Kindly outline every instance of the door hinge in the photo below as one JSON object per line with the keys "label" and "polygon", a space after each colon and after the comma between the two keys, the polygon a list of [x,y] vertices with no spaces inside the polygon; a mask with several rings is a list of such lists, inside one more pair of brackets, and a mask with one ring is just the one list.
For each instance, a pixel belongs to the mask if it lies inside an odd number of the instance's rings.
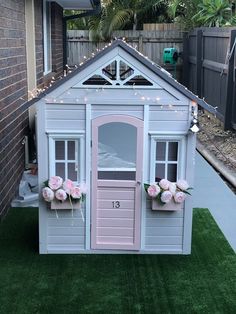
{"label": "door hinge", "polygon": [[90,142],[90,147],[92,147],[92,139]]}

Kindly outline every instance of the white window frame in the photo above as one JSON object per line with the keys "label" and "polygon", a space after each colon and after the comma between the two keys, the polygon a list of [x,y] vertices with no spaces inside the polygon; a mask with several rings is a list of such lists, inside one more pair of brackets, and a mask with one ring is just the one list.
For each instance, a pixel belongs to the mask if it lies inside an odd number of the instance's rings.
{"label": "white window frame", "polygon": [[43,0],[43,34],[44,54],[44,70],[43,74],[46,75],[51,72],[52,72],[52,57],[51,38],[51,5],[49,1],[47,0]]}
{"label": "white window frame", "polygon": [[[77,166],[79,170],[79,174],[78,181],[74,182],[77,183],[83,182],[85,175],[85,171],[84,167],[85,161],[85,139],[83,134],[54,134],[50,134],[48,135],[49,141],[48,140],[49,146],[49,177],[54,176],[56,172],[56,168],[55,147],[55,141],[75,141],[77,140],[80,146],[80,151],[79,149],[80,154],[77,158]],[[65,164],[69,161],[65,159]],[[65,147],[65,152],[67,149],[67,147]],[[60,160],[61,163],[64,160]],[[75,158],[76,160],[76,155]]]}
{"label": "white window frame", "polygon": [[[154,183],[155,181],[155,175],[156,163],[162,163],[166,165],[169,164],[177,164],[177,180],[180,179],[185,179],[185,174],[186,152],[186,136],[182,135],[166,135],[162,134],[164,135],[151,135],[150,159],[150,183]],[[165,161],[163,162],[158,162],[156,159],[156,142],[159,142],[157,141],[170,142],[178,142],[178,149],[177,162],[167,161],[167,157],[166,155],[165,157]],[[165,167],[165,178],[167,178],[167,167]],[[166,146],[166,154],[167,156],[167,144]]]}

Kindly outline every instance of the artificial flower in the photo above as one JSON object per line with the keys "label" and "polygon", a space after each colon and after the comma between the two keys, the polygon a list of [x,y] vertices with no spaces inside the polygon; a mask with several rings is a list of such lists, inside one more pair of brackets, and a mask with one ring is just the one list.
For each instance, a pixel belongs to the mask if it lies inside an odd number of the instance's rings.
{"label": "artificial flower", "polygon": [[62,186],[63,180],[61,177],[57,176],[53,176],[49,179],[48,183],[48,185],[52,190],[56,190],[58,189]]}
{"label": "artificial flower", "polygon": [[169,186],[169,190],[173,196],[175,195],[176,191],[176,184],[171,182],[170,182]]}
{"label": "artificial flower", "polygon": [[160,192],[161,191],[159,186],[155,184],[153,184],[149,186],[147,190],[149,196],[154,198],[157,197],[157,196]]}
{"label": "artificial flower", "polygon": [[170,182],[166,179],[162,179],[159,183],[160,188],[162,188],[164,190],[168,190],[169,188]]}
{"label": "artificial flower", "polygon": [[172,197],[172,193],[169,191],[164,191],[161,195],[161,201],[164,203],[169,203],[171,201]]}
{"label": "artificial flower", "polygon": [[45,201],[50,202],[54,199],[54,192],[48,187],[46,187],[42,189],[42,195]]}
{"label": "artificial flower", "polygon": [[187,183],[188,182],[182,179],[181,179],[179,180],[178,180],[176,184],[179,189],[183,191],[187,190],[189,188],[189,184]]}
{"label": "artificial flower", "polygon": [[65,191],[62,189],[58,189],[55,193],[56,200],[57,199],[61,201],[65,201],[67,199],[67,195]]}
{"label": "artificial flower", "polygon": [[180,191],[181,192],[177,192],[174,196],[174,199],[176,203],[183,203],[186,198],[186,194],[185,193]]}
{"label": "artificial flower", "polygon": [[81,194],[87,194],[87,187],[85,183],[83,182],[79,185]]}
{"label": "artificial flower", "polygon": [[75,186],[71,192],[71,196],[75,199],[80,199],[82,195],[80,188],[81,187],[76,186],[76,188]]}
{"label": "artificial flower", "polygon": [[68,194],[71,195],[71,193],[75,186],[72,180],[68,179],[64,181],[63,186],[64,191]]}

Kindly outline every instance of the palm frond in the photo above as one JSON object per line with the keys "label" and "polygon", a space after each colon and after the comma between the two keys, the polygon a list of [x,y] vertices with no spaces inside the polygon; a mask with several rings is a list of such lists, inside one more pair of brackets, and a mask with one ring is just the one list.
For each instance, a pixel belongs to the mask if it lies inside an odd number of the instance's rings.
{"label": "palm frond", "polygon": [[130,9],[125,9],[117,12],[112,18],[110,22],[109,29],[108,27],[109,33],[108,31],[109,35],[115,30],[122,29],[126,24],[130,22],[130,21],[133,17],[134,12]]}

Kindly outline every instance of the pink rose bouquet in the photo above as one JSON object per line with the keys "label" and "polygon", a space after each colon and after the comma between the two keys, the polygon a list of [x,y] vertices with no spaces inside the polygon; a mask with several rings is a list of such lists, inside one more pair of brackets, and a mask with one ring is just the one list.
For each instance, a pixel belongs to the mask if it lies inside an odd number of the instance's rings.
{"label": "pink rose bouquet", "polygon": [[163,205],[172,201],[173,201],[178,204],[184,202],[186,198],[187,195],[191,195],[189,192],[192,188],[189,187],[189,185],[186,180],[180,179],[182,180],[179,180],[175,183],[171,182],[166,179],[162,179],[159,183],[149,184],[144,184],[144,188],[147,193],[152,199],[156,199],[159,203]]}
{"label": "pink rose bouquet", "polygon": [[64,202],[65,200],[69,200],[70,202],[83,201],[85,197],[87,190],[85,183],[83,183],[79,186],[74,184],[73,180],[67,179],[63,182],[62,178],[58,176],[52,176],[48,181],[44,182],[45,187],[42,190],[42,195],[45,201],[50,202],[56,199],[57,201]]}

